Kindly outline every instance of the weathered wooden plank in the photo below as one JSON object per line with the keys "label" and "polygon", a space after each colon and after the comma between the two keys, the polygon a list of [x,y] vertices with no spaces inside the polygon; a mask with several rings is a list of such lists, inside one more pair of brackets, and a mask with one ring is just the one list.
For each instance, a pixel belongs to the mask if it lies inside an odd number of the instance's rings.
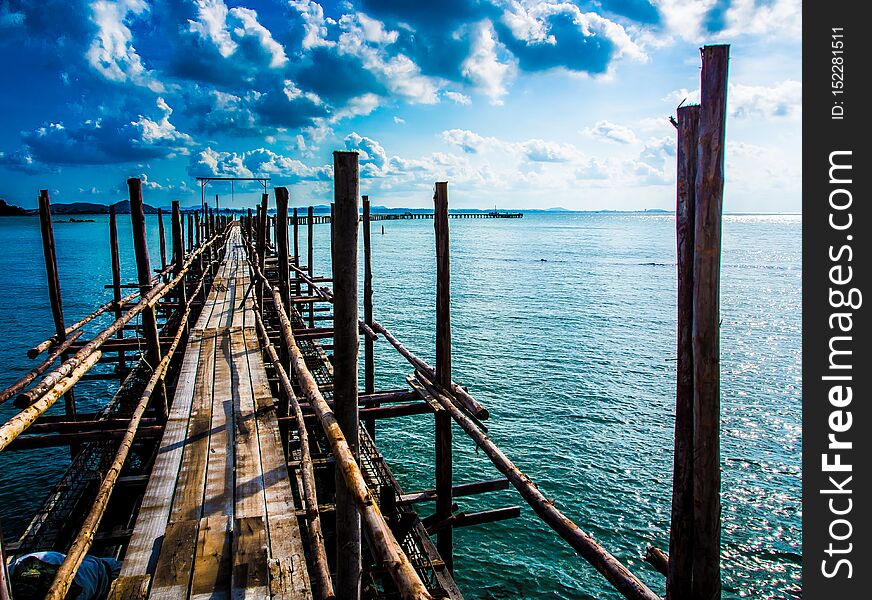
{"label": "weathered wooden plank", "polygon": [[260,599],[269,597],[268,587],[269,581],[268,571],[267,536],[263,518],[258,516],[254,517],[237,518],[234,523],[231,592],[233,600],[244,598]]}
{"label": "weathered wooden plank", "polygon": [[172,507],[169,518],[171,522],[183,520],[198,520],[202,515],[206,470],[209,452],[210,429],[212,416],[214,367],[215,363],[215,338],[207,335],[202,341],[194,394],[186,441],[179,474],[176,484]]}
{"label": "weathered wooden plank", "polygon": [[265,516],[264,493],[264,485],[257,426],[255,419],[255,407],[245,341],[241,331],[236,331],[231,336],[232,363],[231,368],[231,383],[233,399],[236,454],[235,487],[235,518]]}
{"label": "weathered wooden plank", "polygon": [[218,515],[233,516],[233,496],[231,492],[233,479],[234,446],[232,433],[233,425],[233,404],[231,390],[231,377],[230,364],[231,358],[230,338],[229,334],[221,334],[216,339],[216,349],[214,373],[212,414],[210,436],[203,509],[203,516],[208,517]]}
{"label": "weathered wooden plank", "polygon": [[110,590],[108,597],[111,600],[141,600],[147,597],[150,578],[150,575],[134,575],[130,576],[122,576],[114,581]]}
{"label": "weathered wooden plank", "polygon": [[186,596],[190,582],[199,527],[198,520],[191,519],[168,524],[161,547],[161,553],[153,577],[152,588],[149,597],[155,599],[175,600]]}
{"label": "weathered wooden plank", "polygon": [[221,600],[230,597],[231,567],[231,532],[229,528],[230,520],[227,515],[216,515],[206,517],[200,521],[194,563],[190,597],[194,600]]}
{"label": "weathered wooden plank", "polygon": [[121,573],[121,577],[153,573],[160,547],[160,539],[165,531],[176,481],[180,467],[188,424],[201,343],[199,336],[192,335],[188,350],[184,356],[174,397],[156,459],[138,514],[135,529],[125,554]]}
{"label": "weathered wooden plank", "polygon": [[275,403],[271,394],[255,330],[247,327],[244,331],[245,344],[255,402],[260,449],[271,563],[271,592],[281,598],[311,598],[311,586],[306,566],[302,537],[296,515],[296,507],[287,468],[287,461],[284,451],[275,410]]}

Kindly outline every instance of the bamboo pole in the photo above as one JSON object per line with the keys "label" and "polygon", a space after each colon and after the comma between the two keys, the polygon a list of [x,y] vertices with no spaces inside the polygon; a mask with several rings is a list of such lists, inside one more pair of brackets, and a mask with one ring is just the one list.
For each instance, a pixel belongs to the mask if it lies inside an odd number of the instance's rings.
{"label": "bamboo pole", "polygon": [[270,341],[258,307],[255,308],[256,323],[266,352],[277,373],[280,384],[296,419],[300,441],[302,479],[308,524],[307,531],[311,546],[315,573],[318,584],[317,591],[318,600],[329,600],[335,597],[324,540],[317,497],[314,471],[309,444],[309,437],[302,409],[287,373],[281,362],[274,346]]}
{"label": "bamboo pole", "polygon": [[[364,315],[364,322],[370,327],[373,320],[373,300],[371,246],[370,199],[365,194],[362,198],[363,209],[362,224],[364,255],[364,291],[363,295]],[[365,393],[370,394],[374,392],[375,386],[374,357],[374,340],[369,336],[364,336],[364,387]],[[365,425],[370,437],[374,440],[376,435],[375,430],[376,426],[375,419],[366,419]]]}
{"label": "bamboo pole", "polygon": [[[113,300],[115,304],[114,308],[114,312],[116,320],[120,318],[123,312],[122,303],[128,300],[121,298],[121,283],[120,254],[118,244],[116,209],[115,205],[110,205],[109,209],[110,241],[110,251],[112,278]],[[126,369],[126,356],[124,352],[119,352],[117,369],[122,370]],[[124,339],[124,330],[122,329],[117,332],[117,339]],[[138,290],[127,297],[131,299],[140,293]]]}
{"label": "bamboo pole", "polygon": [[[436,369],[415,355],[410,351],[378,321],[372,321],[372,331],[382,334],[409,363],[432,380],[436,380]],[[451,382],[451,387],[446,390],[453,395],[464,410],[477,419],[487,419],[489,415],[488,411],[482,406],[465,390],[455,382]]]}
{"label": "bamboo pole", "polygon": [[158,207],[158,215],[157,213],[159,229],[159,248],[161,263],[161,269],[162,271],[167,268],[167,263],[166,240],[162,209]]}
{"label": "bamboo pole", "polygon": [[[450,277],[450,259],[448,209],[448,182],[437,182],[435,186],[434,201],[434,223],[436,247],[436,382],[444,389],[450,389],[452,381],[451,366]],[[452,478],[453,463],[451,417],[446,411],[438,411],[435,415],[435,485],[437,492],[436,509],[435,514],[437,519],[450,519],[452,512]],[[437,548],[449,571],[453,571],[453,531],[449,521],[446,526],[440,529],[437,535]]]}
{"label": "bamboo pole", "polygon": [[[160,283],[119,319],[96,336],[72,356],[51,372],[37,385],[27,392],[20,395],[19,399],[28,404],[28,408],[16,415],[0,426],[0,451],[33,422],[29,420],[22,429],[18,429],[19,418],[29,409],[37,405],[44,407],[37,413],[37,417],[53,404],[57,397],[47,403],[42,402],[47,395],[62,385],[65,380],[72,379],[71,387],[88,369],[80,369],[82,365],[91,359],[92,354],[103,355],[99,348],[130,321],[148,307],[152,307],[178,284],[194,259],[219,238],[213,238],[190,256],[180,276],[167,283]],[[99,361],[99,355],[93,362]]]}
{"label": "bamboo pole", "polygon": [[368,532],[368,540],[374,556],[388,571],[404,600],[431,600],[431,596],[386,522],[362,475],[355,458],[333,412],[322,395],[314,378],[306,365],[305,360],[295,341],[291,324],[278,292],[270,285],[252,257],[254,250],[249,244],[249,261],[256,276],[264,285],[265,290],[271,294],[276,306],[284,342],[290,354],[292,367],[303,395],[313,408],[330,444],[331,452],[336,460],[338,472],[342,474],[346,488],[350,492]]}
{"label": "bamboo pole", "polygon": [[693,450],[694,528],[692,599],[711,600],[721,597],[720,565],[720,389],[719,334],[719,297],[722,207],[724,178],[726,101],[729,54],[729,45],[705,46],[702,51],[701,98],[696,183],[693,284],[693,328],[694,434]]}
{"label": "bamboo pole", "polygon": [[453,399],[442,393],[432,381],[425,378],[419,372],[418,377],[431,394],[488,457],[499,471],[504,474],[541,519],[553,529],[593,566],[621,593],[627,598],[641,600],[660,600],[658,596],[636,577],[619,561],[582,530],[556,507],[553,500],[546,497],[529,477],[517,468],[514,464],[475,423],[456,406]]}
{"label": "bamboo pole", "polygon": [[[46,600],[64,600],[82,562],[90,549],[116,483],[133,443],[142,418],[155,390],[159,390],[170,362],[183,336],[191,310],[191,304],[188,302],[183,313],[173,342],[167,353],[156,366],[131,417],[129,424],[113,459],[102,481],[95,499],[78,533],[57,572],[51,586],[46,595]],[[177,211],[178,203],[174,202],[174,223],[181,227],[181,218]],[[180,244],[177,249],[183,254],[183,248]],[[197,295],[194,291],[192,298]]]}
{"label": "bamboo pole", "polygon": [[71,345],[82,335],[83,331],[76,331],[59,346],[55,347],[45,360],[7,388],[0,393],[0,404],[4,403],[10,398],[24,389],[41,374],[47,370],[58,358],[61,354],[65,354]]}
{"label": "bamboo pole", "polygon": [[0,428],[0,450],[4,449],[17,437],[24,431],[44,412],[49,408],[63,395],[70,390],[73,386],[100,358],[102,353],[99,349],[87,355],[81,363],[71,369],[69,375],[59,378],[55,384],[35,402],[10,418]]}
{"label": "bamboo pole", "polygon": [[[55,338],[57,343],[62,343],[66,338],[66,328],[64,322],[63,308],[51,214],[51,205],[48,190],[41,190],[39,200],[39,212],[44,255],[48,284],[49,298],[56,331]],[[75,394],[71,391],[65,395],[65,410],[68,417],[75,418],[76,414]],[[66,360],[67,356],[64,354],[62,359]]]}
{"label": "bamboo pole", "polygon": [[693,303],[693,259],[696,163],[697,158],[699,106],[686,106],[678,109],[676,228],[678,289],[677,306],[677,373],[673,484],[669,553],[671,559],[668,566],[666,589],[666,598],[679,600],[691,597],[693,554],[693,362],[692,339]]}
{"label": "bamboo pole", "polygon": [[[334,216],[331,220],[332,252],[332,276],[334,288],[334,352],[333,356],[334,384],[333,395],[336,419],[353,455],[357,458],[359,449],[359,420],[357,395],[358,375],[358,299],[357,274],[359,172],[357,152],[334,152],[334,202],[331,206]],[[337,590],[340,597],[352,600],[360,597],[361,569],[361,541],[360,518],[343,476],[336,472]]]}

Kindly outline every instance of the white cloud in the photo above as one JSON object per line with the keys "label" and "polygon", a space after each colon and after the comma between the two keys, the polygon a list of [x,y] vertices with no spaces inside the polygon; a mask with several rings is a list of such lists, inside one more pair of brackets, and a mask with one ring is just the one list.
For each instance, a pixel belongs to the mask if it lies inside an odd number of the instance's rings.
{"label": "white cloud", "polygon": [[[770,86],[756,86],[737,83],[730,83],[728,88],[727,105],[730,116],[738,118],[755,117],[769,118],[776,117],[797,118],[801,115],[802,103],[802,83],[795,80],[786,80]],[[698,90],[690,90],[684,88],[673,91],[662,100],[669,102],[691,104],[698,104],[700,100],[700,94]]]}
{"label": "white cloud", "polygon": [[270,68],[278,68],[284,65],[289,61],[283,47],[272,36],[269,30],[267,29],[257,21],[257,15],[255,11],[245,8],[234,8],[229,12],[240,21],[240,25],[234,29],[234,34],[239,38],[243,38],[247,36],[252,36],[256,38],[265,52],[271,56],[270,63]]}
{"label": "white cloud", "polygon": [[159,92],[164,90],[163,85],[155,79],[153,73],[145,68],[139,55],[133,45],[132,34],[126,22],[130,17],[142,15],[148,11],[148,5],[142,0],[123,0],[119,2],[110,2],[106,0],[99,0],[91,4],[92,19],[97,26],[97,31],[86,53],[88,61],[95,70],[108,80],[119,82],[129,82],[146,87]]}
{"label": "white cloud", "polygon": [[321,5],[313,0],[291,0],[288,5],[298,11],[303,19],[305,36],[302,41],[302,48],[305,50],[322,46],[329,46],[333,44],[326,39],[327,33],[327,20],[325,20],[323,9]]}
{"label": "white cloud", "polygon": [[406,123],[405,119],[402,118],[398,116],[394,116],[393,119],[394,123],[397,124],[404,124]]}
{"label": "white cloud", "polygon": [[471,53],[462,63],[462,74],[472,82],[479,90],[490,98],[492,104],[499,105],[503,103],[502,98],[507,92],[507,81],[515,71],[514,65],[499,60],[497,54],[497,44],[495,33],[490,22],[486,20],[479,23],[472,34],[473,38]]}
{"label": "white cloud", "polygon": [[157,121],[141,115],[136,121],[132,121],[131,126],[140,131],[141,143],[148,145],[158,145],[172,148],[181,154],[188,154],[188,147],[194,145],[194,141],[189,135],[179,131],[170,121],[173,111],[162,97],[156,100],[157,107],[165,114]]}
{"label": "white cloud", "polygon": [[613,123],[607,120],[599,120],[593,127],[587,128],[581,131],[582,134],[592,138],[605,140],[622,144],[634,144],[638,142],[637,136],[629,127]]}
{"label": "white cloud", "polygon": [[223,57],[227,58],[235,52],[237,45],[231,36],[227,26],[227,19],[229,11],[223,0],[196,0],[197,10],[197,19],[188,21],[190,31],[199,35],[202,39],[211,41]]}
{"label": "white cloud", "polygon": [[471,105],[471,98],[464,94],[454,91],[445,91],[444,96],[457,104],[464,105]]}
{"label": "white cloud", "polygon": [[285,65],[289,61],[283,47],[274,39],[270,31],[258,22],[256,11],[246,8],[237,8],[229,9],[223,0],[197,0],[197,19],[188,21],[188,30],[198,35],[201,39],[209,41],[218,51],[222,57],[229,58],[239,51],[241,43],[251,38],[269,59],[269,67],[276,69]]}
{"label": "white cloud", "polygon": [[215,151],[210,146],[191,157],[188,169],[189,174],[195,176],[202,175],[246,177],[264,176],[268,175],[275,179],[280,179],[282,183],[294,183],[304,181],[324,181],[332,177],[332,168],[328,166],[310,166],[297,159],[281,155],[264,148],[260,148],[240,153]]}

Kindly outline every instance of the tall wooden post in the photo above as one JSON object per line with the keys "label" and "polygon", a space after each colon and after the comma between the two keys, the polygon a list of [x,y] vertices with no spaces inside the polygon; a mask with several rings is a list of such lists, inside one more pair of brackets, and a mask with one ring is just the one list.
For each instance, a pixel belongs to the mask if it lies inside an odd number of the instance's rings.
{"label": "tall wooden post", "polygon": [[[127,179],[129,193],[133,239],[138,279],[141,296],[145,296],[152,288],[151,279],[151,267],[147,244],[146,228],[141,185],[141,180],[137,178]],[[155,312],[152,307],[146,307],[141,313],[143,334],[146,340],[146,360],[151,370],[155,370],[161,359],[157,322]],[[157,401],[157,408],[162,417],[167,417],[167,403],[164,385],[161,381]]]}
{"label": "tall wooden post", "polygon": [[[314,259],[313,234],[314,230],[314,207],[308,206],[307,223],[308,237],[307,242],[308,246],[307,251],[307,267],[308,275],[310,279],[314,277],[314,269],[313,265]],[[309,327],[313,329],[315,325],[314,312],[314,303],[309,302]],[[310,296],[315,292],[313,287],[310,283],[308,287],[308,292]]]}
{"label": "tall wooden post", "polygon": [[286,307],[290,307],[289,292],[289,254],[288,231],[288,210],[289,194],[287,188],[283,187],[279,187],[275,189],[276,206],[276,219],[275,236],[277,251],[279,278],[279,286],[281,295],[283,302]]}
{"label": "tall wooden post", "polygon": [[[364,256],[364,290],[363,294],[364,320],[371,327],[373,320],[373,297],[371,255],[371,238],[370,205],[369,197],[365,194],[362,198],[362,225]],[[374,341],[368,336],[364,336],[364,343],[365,362],[364,369],[364,389],[367,394],[375,392],[374,355]],[[370,418],[365,421],[367,430],[371,437],[375,439],[375,419]]]}
{"label": "tall wooden post", "polygon": [[[39,198],[39,212],[44,258],[46,270],[50,303],[56,332],[57,344],[59,345],[66,340],[66,331],[58,269],[51,213],[51,205],[48,190],[41,190]],[[72,389],[64,395],[66,415],[74,420],[76,416],[75,394]],[[62,354],[62,360],[66,360],[70,354],[66,352]]]}
{"label": "tall wooden post", "polygon": [[724,178],[726,101],[729,52],[729,45],[705,46],[702,51],[700,126],[695,193],[696,199],[694,247],[693,294],[694,440],[693,446],[694,532],[693,598],[700,600],[720,599],[721,588],[720,569],[720,407],[719,318],[719,293],[722,207]]}
{"label": "tall wooden post", "polygon": [[[452,378],[450,304],[450,269],[449,246],[448,201],[448,182],[436,182],[434,198],[434,222],[436,245],[436,381],[443,389],[450,390]],[[439,411],[435,416],[436,453],[436,516],[446,519],[452,514],[452,464],[453,460],[452,443],[451,417],[448,411]],[[437,533],[437,548],[448,569],[453,571],[453,530],[449,523]]]}
{"label": "tall wooden post", "polygon": [[253,242],[252,233],[252,225],[253,227],[252,218],[252,211],[250,207],[247,209],[246,230],[246,237],[250,244]]}
{"label": "tall wooden post", "polygon": [[196,247],[200,246],[202,242],[201,234],[201,230],[200,215],[199,211],[195,211],[193,215],[194,221],[195,239],[195,243]]}
{"label": "tall wooden post", "polygon": [[699,106],[686,106],[678,109],[677,128],[677,176],[676,221],[678,291],[677,304],[677,374],[672,503],[666,597],[670,600],[682,600],[691,597],[693,554],[693,356],[692,348],[695,187],[697,164]]}
{"label": "tall wooden post", "polygon": [[[293,207],[293,265],[299,268],[299,220],[297,207]],[[299,294],[299,274],[295,269],[293,278],[294,280],[294,294]]]}
{"label": "tall wooden post", "polygon": [[167,263],[166,240],[162,209],[158,208],[159,241],[159,246],[161,265],[161,270],[166,269]]}
{"label": "tall wooden post", "polygon": [[[263,193],[261,204],[259,208],[258,218],[257,256],[259,269],[263,274],[264,270],[268,227],[268,193]],[[259,281],[257,285],[257,296],[258,304],[261,308],[261,312],[263,312],[263,285]]]}
{"label": "tall wooden post", "polygon": [[[334,152],[334,187],[336,239],[332,269],[334,290],[334,401],[337,421],[353,453],[357,456],[359,451],[358,372],[358,317],[357,260],[359,179],[358,153],[354,152]],[[360,517],[342,475],[336,470],[337,592],[339,598],[355,600],[360,598],[361,562],[361,540]]]}
{"label": "tall wooden post", "polygon": [[189,254],[195,246],[194,219],[192,213],[188,212],[185,217],[187,224],[187,229],[188,233],[187,238],[187,250]]}
{"label": "tall wooden post", "polygon": [[[182,267],[185,261],[184,233],[180,208],[180,203],[177,199],[172,202],[172,230],[173,252],[172,256],[173,264],[173,275],[176,276],[182,271]],[[179,306],[178,310],[183,311],[182,307],[187,303],[186,286],[186,282],[184,278],[176,287],[176,296]]]}
{"label": "tall wooden post", "polygon": [[333,256],[334,244],[334,223],[335,203],[330,203],[330,239],[331,261]]}
{"label": "tall wooden post", "polygon": [[[123,311],[121,304],[122,295],[121,288],[120,256],[118,244],[116,209],[114,205],[109,205],[109,212],[110,240],[110,249],[112,278],[113,300],[115,305],[113,310],[116,320],[122,317]],[[126,360],[124,351],[120,350],[118,354],[119,360],[117,367],[118,372],[126,369]],[[124,329],[120,328],[116,335],[118,339],[124,339]]]}

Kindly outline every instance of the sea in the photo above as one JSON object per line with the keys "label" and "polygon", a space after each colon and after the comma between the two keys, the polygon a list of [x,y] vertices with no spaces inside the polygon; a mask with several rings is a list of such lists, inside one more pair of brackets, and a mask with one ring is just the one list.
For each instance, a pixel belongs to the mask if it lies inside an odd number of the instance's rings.
{"label": "sea", "polygon": [[[490,412],[488,436],[571,518],[662,596],[666,579],[641,559],[650,544],[668,550],[676,368],[676,264],[674,215],[667,213],[531,213],[520,219],[450,219],[453,374]],[[722,498],[722,562],[724,598],[796,598],[801,594],[801,215],[724,215],[721,286]],[[540,520],[513,489],[456,499],[462,512],[520,505],[521,518],[455,530],[455,576],[466,599],[573,599],[621,597],[603,578]],[[374,221],[372,239],[375,316],[415,353],[432,363],[435,353],[435,262],[433,220]],[[4,388],[33,367],[25,351],[53,333],[37,217],[8,217],[0,220],[0,384]],[[111,299],[108,217],[96,215],[86,224],[58,216],[54,225],[65,316],[69,324]],[[7,539],[15,539],[70,461],[67,449],[0,452],[0,521]],[[434,423],[429,416],[412,416],[378,421],[377,443],[407,491],[434,486]],[[455,482],[464,483],[500,477],[488,459],[456,425],[454,431]],[[411,367],[383,340],[375,343],[376,388],[403,388]],[[113,389],[109,382],[84,382],[76,387],[80,411],[99,408]],[[121,214],[119,221],[123,279],[136,280],[129,217]],[[314,226],[315,269],[320,274],[330,273],[329,225]],[[151,263],[160,267],[157,216],[147,216]],[[86,327],[91,334],[112,320],[107,316]],[[15,413],[9,403],[0,407],[0,419]],[[306,228],[301,228],[301,248],[306,248]],[[419,504],[423,517],[433,507]]]}

